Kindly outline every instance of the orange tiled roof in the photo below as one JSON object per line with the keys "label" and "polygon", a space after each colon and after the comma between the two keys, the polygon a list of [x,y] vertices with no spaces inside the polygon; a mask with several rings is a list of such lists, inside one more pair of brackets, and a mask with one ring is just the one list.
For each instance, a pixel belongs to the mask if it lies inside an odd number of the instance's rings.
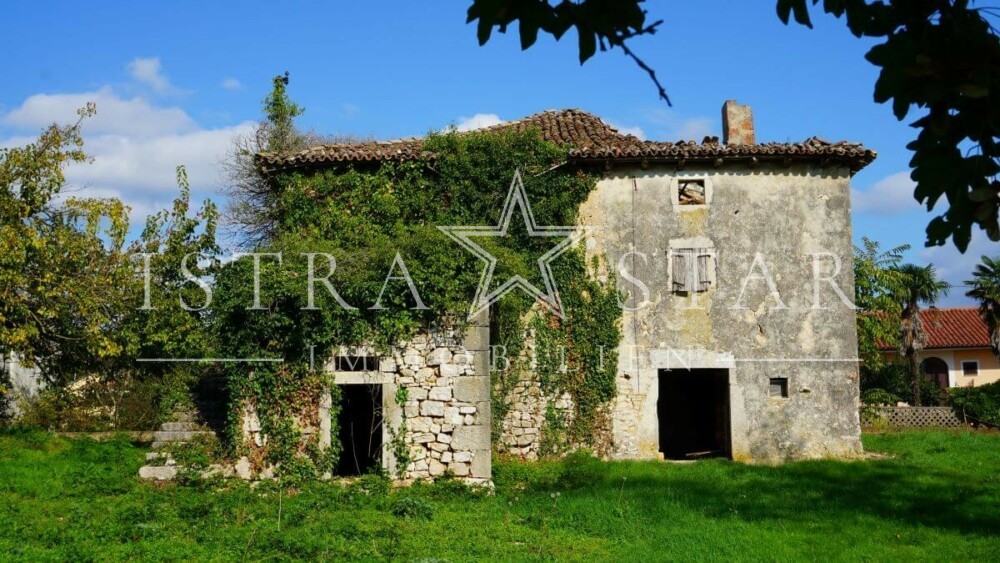
{"label": "orange tiled roof", "polygon": [[925,348],[957,348],[990,347],[988,327],[979,315],[978,309],[971,307],[962,308],[942,308],[926,309],[921,311],[921,318],[928,337]]}
{"label": "orange tiled roof", "polygon": [[[717,163],[736,160],[754,163],[765,160],[789,163],[795,161],[834,162],[846,165],[853,171],[859,170],[874,160],[876,153],[856,143],[840,142],[833,143],[814,137],[800,143],[721,144],[717,137],[706,137],[700,144],[694,141],[665,142],[641,140],[633,135],[623,134],[595,115],[576,109],[544,111],[521,119],[492,126],[485,130],[522,130],[537,128],[544,139],[567,148],[567,159],[578,162],[625,162],[629,161],[680,162],[707,161]],[[261,153],[256,156],[258,164],[265,172],[313,167],[346,162],[375,162],[389,160],[433,159],[434,154],[424,149],[422,138],[395,141],[320,145],[290,154]]]}

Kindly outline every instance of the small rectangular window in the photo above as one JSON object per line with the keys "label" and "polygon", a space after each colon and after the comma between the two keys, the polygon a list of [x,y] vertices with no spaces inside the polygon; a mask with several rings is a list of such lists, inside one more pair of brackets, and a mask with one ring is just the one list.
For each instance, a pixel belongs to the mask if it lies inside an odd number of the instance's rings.
{"label": "small rectangular window", "polygon": [[378,361],[376,356],[336,356],[334,363],[335,371],[346,372],[378,371]]}
{"label": "small rectangular window", "polygon": [[678,205],[703,205],[707,203],[705,181],[704,179],[680,179],[678,182]]}
{"label": "small rectangular window", "polygon": [[979,361],[962,361],[962,367],[963,375],[968,376],[977,376],[979,373]]}
{"label": "small rectangular window", "polygon": [[686,293],[707,291],[711,287],[714,276],[714,264],[712,260],[712,251],[708,249],[676,249],[671,251],[671,279],[672,291],[676,293]]}
{"label": "small rectangular window", "polygon": [[788,378],[781,378],[770,378],[769,383],[769,396],[773,398],[788,398]]}

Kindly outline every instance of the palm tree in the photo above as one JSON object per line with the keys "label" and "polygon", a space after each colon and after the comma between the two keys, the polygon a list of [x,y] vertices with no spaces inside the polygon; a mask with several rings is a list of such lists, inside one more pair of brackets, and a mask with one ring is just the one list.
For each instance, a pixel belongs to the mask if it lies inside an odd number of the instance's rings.
{"label": "palm tree", "polygon": [[970,288],[966,295],[978,301],[980,316],[987,325],[989,330],[991,347],[994,354],[1000,356],[1000,258],[990,258],[982,255],[981,263],[977,265],[973,273],[973,279],[963,282]]}
{"label": "palm tree", "polygon": [[933,305],[936,301],[947,294],[950,287],[948,283],[937,279],[936,272],[932,264],[923,267],[913,264],[903,264],[897,268],[901,276],[901,286],[896,297],[902,307],[900,327],[899,352],[907,359],[911,380],[914,406],[920,406],[920,374],[917,368],[916,353],[924,347],[926,336],[920,317],[920,304]]}

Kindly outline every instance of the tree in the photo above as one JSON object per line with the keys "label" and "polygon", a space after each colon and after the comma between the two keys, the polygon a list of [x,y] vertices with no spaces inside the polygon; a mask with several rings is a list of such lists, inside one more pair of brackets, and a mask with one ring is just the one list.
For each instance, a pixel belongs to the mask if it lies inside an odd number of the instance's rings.
{"label": "tree", "polygon": [[858,309],[857,324],[859,356],[862,362],[862,368],[872,371],[880,369],[884,363],[880,347],[896,342],[900,334],[899,327],[902,305],[895,297],[900,291],[903,281],[903,277],[898,268],[904,252],[909,249],[909,245],[902,245],[883,252],[878,242],[864,236],[862,246],[854,248],[855,302]]}
{"label": "tree", "polygon": [[273,215],[277,205],[278,193],[272,183],[257,167],[254,157],[260,153],[284,153],[298,151],[314,145],[325,143],[351,143],[359,141],[357,137],[346,135],[321,136],[311,131],[303,131],[296,127],[294,119],[305,112],[302,106],[292,101],[287,91],[290,80],[288,72],[273,78],[271,90],[262,102],[263,118],[249,134],[235,136],[229,153],[222,163],[228,199],[225,221],[232,229],[240,245],[249,249],[274,240],[279,219]]}
{"label": "tree", "polygon": [[926,337],[921,318],[920,304],[933,305],[936,301],[947,294],[950,286],[945,282],[938,279],[933,265],[921,266],[913,264],[903,264],[897,268],[902,280],[896,297],[901,306],[899,352],[906,359],[911,379],[914,406],[921,406],[920,389],[921,375],[917,365],[916,355],[925,345]]}
{"label": "tree", "polygon": [[23,361],[39,364],[45,376],[55,382],[64,381],[94,365],[96,359],[114,356],[121,351],[119,343],[108,333],[107,327],[115,323],[122,311],[123,292],[132,274],[132,268],[123,247],[128,228],[127,209],[119,200],[70,198],[59,204],[56,199],[65,184],[64,169],[67,164],[86,162],[80,130],[81,121],[97,112],[92,104],[79,111],[80,119],[70,126],[52,125],[44,130],[36,141],[23,146],[0,149],[0,351],[17,354]]}
{"label": "tree", "polygon": [[987,325],[989,330],[991,347],[994,354],[1000,356],[1000,258],[992,258],[982,255],[981,262],[974,270],[972,279],[965,281],[965,285],[970,288],[965,294],[979,302],[979,312],[981,317]]}
{"label": "tree", "polygon": [[[911,177],[917,184],[913,197],[933,211],[943,196],[947,202],[944,212],[931,220],[926,230],[928,246],[945,244],[950,239],[963,253],[971,240],[972,226],[977,225],[993,240],[1000,240],[998,217],[1000,206],[1000,107],[990,94],[1000,91],[1000,40],[987,18],[997,16],[997,8],[972,8],[968,0],[823,0],[822,10],[844,20],[854,36],[885,38],[865,55],[868,61],[881,68],[873,93],[876,103],[891,102],[896,119],[904,120],[913,106],[927,111],[911,124],[920,132],[907,148],[913,151]],[[467,14],[469,22],[476,21],[480,45],[489,41],[494,27],[503,33],[512,22],[518,22],[522,49],[531,48],[541,31],[559,39],[571,28],[577,29],[581,65],[598,51],[618,48],[650,76],[663,100],[670,102],[653,69],[636,56],[628,44],[632,38],[656,33],[663,20],[647,24],[645,11],[640,6],[643,0],[563,0],[552,6],[548,0],[473,0]],[[777,0],[777,16],[787,24],[791,19],[810,28],[809,0]],[[810,0],[814,7],[821,0]]]}

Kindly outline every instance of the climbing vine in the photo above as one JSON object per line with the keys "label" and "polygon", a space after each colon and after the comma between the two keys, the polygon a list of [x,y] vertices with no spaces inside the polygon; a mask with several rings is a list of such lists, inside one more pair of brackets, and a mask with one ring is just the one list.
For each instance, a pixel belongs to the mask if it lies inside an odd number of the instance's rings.
{"label": "climbing vine", "polygon": [[[565,150],[542,140],[536,131],[431,134],[424,143],[432,159],[359,165],[346,164],[322,170],[285,173],[272,178],[279,228],[274,238],[255,251],[276,256],[260,256],[258,282],[254,282],[255,263],[247,256],[223,266],[217,280],[216,319],[223,352],[231,357],[276,359],[282,362],[231,365],[228,375],[234,401],[230,434],[238,448],[255,451],[260,464],[307,466],[316,473],[328,471],[337,458],[335,450],[320,450],[310,423],[316,422],[316,398],[329,384],[309,358],[326,359],[340,346],[369,345],[382,352],[419,331],[446,322],[460,326],[479,281],[482,264],[436,229],[442,225],[496,225],[515,169],[521,171],[534,214],[540,224],[574,225],[581,205],[596,185],[597,177],[587,171],[563,165]],[[564,345],[572,370],[545,370],[546,385],[570,394],[574,401],[569,438],[581,438],[596,420],[597,406],[613,397],[619,316],[613,282],[601,284],[592,278],[581,250],[564,254],[553,263],[568,320],[556,321],[545,313],[533,312],[532,301],[514,292],[496,306],[493,317],[495,341],[507,344],[509,357],[520,357],[528,326],[524,319],[535,318],[534,332]],[[513,225],[508,237],[481,241],[484,248],[499,259],[493,279],[506,279],[516,274],[540,285],[537,258],[551,248],[552,240],[534,237]],[[241,443],[243,411],[251,404],[268,441],[263,445]],[[504,389],[524,362],[516,361],[496,376],[495,394],[503,412]],[[389,444],[398,460],[405,459],[405,421]],[[317,277],[327,277],[337,296],[323,284],[308,284],[310,267]],[[414,287],[400,277],[399,260],[404,262]],[[254,285],[261,289],[255,302]]]}

